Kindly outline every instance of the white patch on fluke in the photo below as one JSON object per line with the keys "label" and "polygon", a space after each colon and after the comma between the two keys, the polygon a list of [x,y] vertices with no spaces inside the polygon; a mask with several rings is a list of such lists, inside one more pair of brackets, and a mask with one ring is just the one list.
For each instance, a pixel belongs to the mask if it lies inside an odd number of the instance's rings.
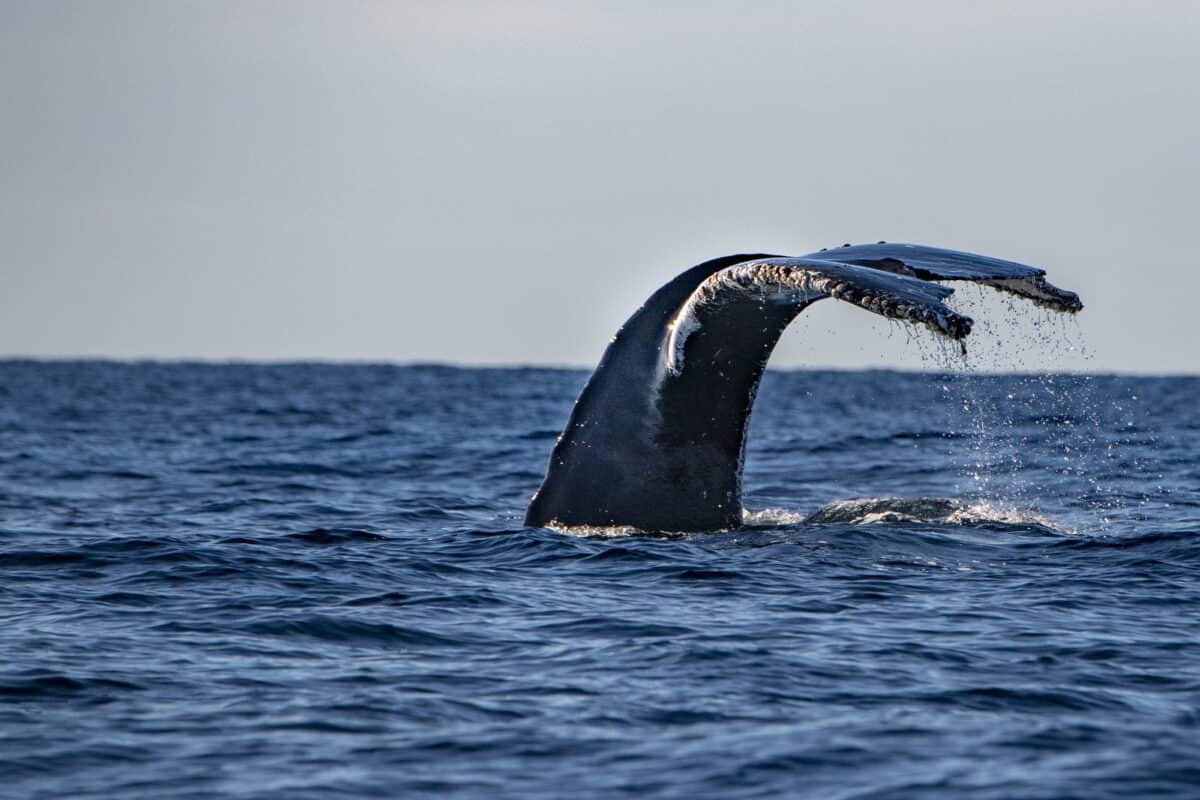
{"label": "white patch on fluke", "polygon": [[684,350],[688,337],[703,326],[698,314],[705,308],[721,302],[721,296],[731,292],[757,294],[763,303],[797,305],[830,295],[818,285],[831,279],[807,269],[786,267],[768,262],[749,262],[721,270],[708,277],[688,298],[669,325],[666,350],[666,367],[669,373],[676,376],[682,374],[684,366]]}
{"label": "white patch on fluke", "polygon": [[680,375],[683,370],[684,356],[683,351],[688,337],[695,331],[701,329],[701,324],[695,315],[695,309],[690,299],[680,310],[669,326],[669,333],[666,351],[666,366],[669,373],[676,376]]}

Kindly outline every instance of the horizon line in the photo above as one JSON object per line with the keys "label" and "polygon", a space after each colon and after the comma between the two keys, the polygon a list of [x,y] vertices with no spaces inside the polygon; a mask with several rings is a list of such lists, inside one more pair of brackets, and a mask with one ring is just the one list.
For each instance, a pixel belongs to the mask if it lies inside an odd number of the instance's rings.
{"label": "horizon line", "polygon": [[[527,370],[592,371],[597,366],[555,363],[478,363],[441,360],[394,360],[365,358],[277,358],[163,357],[152,356],[132,357],[81,355],[59,356],[0,354],[0,365],[21,364],[111,364],[132,366],[145,365],[176,365],[253,367],[258,366],[329,366],[350,367],[383,366],[387,367],[474,370]],[[1008,370],[963,366],[959,368],[941,366],[927,368],[875,366],[774,366],[767,364],[767,370],[781,372],[891,372],[903,374],[964,375],[1061,375],[1093,377],[1200,378],[1200,372],[1175,371],[1085,370],[1066,368],[1059,370]]]}

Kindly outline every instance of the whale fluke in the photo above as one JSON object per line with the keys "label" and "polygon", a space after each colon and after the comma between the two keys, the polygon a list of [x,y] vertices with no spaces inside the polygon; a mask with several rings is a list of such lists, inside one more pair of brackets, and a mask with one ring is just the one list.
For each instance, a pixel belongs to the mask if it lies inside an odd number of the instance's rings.
{"label": "whale fluke", "polygon": [[939,334],[958,340],[968,335],[973,321],[943,304],[953,290],[934,281],[974,281],[1054,310],[1073,313],[1083,308],[1077,295],[1047,283],[1040,268],[973,254],[918,245],[882,243],[847,245],[798,257],[757,254],[727,256],[692,267],[659,289],[617,332],[581,394],[551,454],[546,477],[530,504],[524,521],[531,526],[628,526],[647,531],[698,531],[734,528],[742,524],[741,477],[748,422],[757,388],[768,359],[783,330],[807,305],[830,296],[887,317],[922,324]]}
{"label": "whale fluke", "polygon": [[822,251],[808,255],[910,276],[926,281],[948,280],[980,282],[1002,291],[1014,294],[1056,311],[1077,312],[1083,308],[1077,294],[1051,285],[1044,279],[1044,270],[1018,263],[964,252],[920,245],[879,242],[865,245],[847,245],[832,251]]}

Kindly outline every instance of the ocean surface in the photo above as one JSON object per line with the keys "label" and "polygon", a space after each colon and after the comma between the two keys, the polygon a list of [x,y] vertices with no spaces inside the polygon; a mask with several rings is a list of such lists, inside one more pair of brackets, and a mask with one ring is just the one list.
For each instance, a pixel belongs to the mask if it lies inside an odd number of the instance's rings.
{"label": "ocean surface", "polygon": [[[744,481],[751,525],[736,531],[674,537],[522,528],[522,513],[587,371],[545,369],[0,361],[0,796],[18,798],[340,798],[449,796],[475,798],[1200,798],[1200,378],[982,376],[881,372],[768,372],[755,410]],[[931,523],[885,514],[847,524],[804,524],[804,517],[833,500],[895,496],[954,498],[962,513]]]}

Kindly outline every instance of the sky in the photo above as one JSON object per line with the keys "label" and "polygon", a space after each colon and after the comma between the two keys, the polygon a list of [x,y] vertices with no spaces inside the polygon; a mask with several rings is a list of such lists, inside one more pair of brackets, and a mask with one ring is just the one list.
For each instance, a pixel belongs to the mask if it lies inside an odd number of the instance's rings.
{"label": "sky", "polygon": [[[1200,225],[1200,2],[932,2],[459,2],[147,0],[0,0],[0,356],[594,365],[613,333],[653,290],[693,263],[736,252],[802,253],[847,242],[908,241],[978,252],[1046,267],[1053,282],[1080,292],[1087,308],[1066,324],[970,289],[961,291],[979,325],[971,343],[979,367],[1200,373],[1199,268],[1193,243]],[[909,336],[895,324],[831,300],[806,311],[779,343],[773,367],[929,367],[930,335]]]}

